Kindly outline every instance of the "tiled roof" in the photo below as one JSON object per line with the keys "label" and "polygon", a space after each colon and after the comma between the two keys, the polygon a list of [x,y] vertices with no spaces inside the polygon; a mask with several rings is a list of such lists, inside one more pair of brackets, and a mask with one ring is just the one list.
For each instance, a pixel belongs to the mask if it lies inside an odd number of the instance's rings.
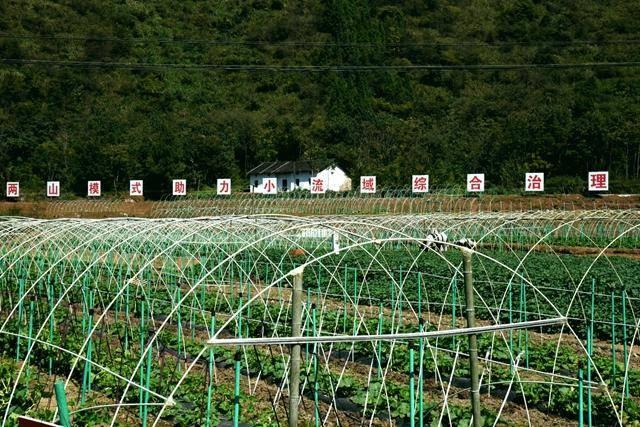
{"label": "tiled roof", "polygon": [[319,172],[334,164],[331,160],[319,161],[303,160],[301,161],[286,161],[264,162],[247,172],[247,175],[260,175],[275,174],[273,175],[283,174],[309,172]]}

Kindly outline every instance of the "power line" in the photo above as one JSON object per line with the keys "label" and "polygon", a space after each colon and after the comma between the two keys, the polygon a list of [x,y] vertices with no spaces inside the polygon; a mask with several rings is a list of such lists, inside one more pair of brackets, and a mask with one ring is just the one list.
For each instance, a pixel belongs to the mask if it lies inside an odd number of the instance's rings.
{"label": "power line", "polygon": [[547,41],[488,41],[478,42],[474,41],[460,42],[406,42],[402,43],[370,42],[344,42],[322,41],[276,41],[254,40],[225,40],[191,39],[135,38],[92,36],[52,35],[37,35],[0,33],[0,38],[22,40],[49,40],[95,42],[116,42],[138,44],[154,43],[161,44],[199,44],[224,46],[229,45],[234,46],[238,45],[253,46],[292,46],[345,47],[485,47],[489,48],[515,46],[549,46],[596,45],[640,45],[640,39],[600,40],[581,40],[563,41],[559,40]]}
{"label": "power line", "polygon": [[0,58],[0,63],[11,65],[25,65],[80,68],[101,68],[143,70],[176,70],[221,71],[286,72],[366,72],[386,70],[403,72],[420,71],[501,71],[532,69],[570,69],[593,68],[635,68],[640,67],[640,61],[616,62],[555,63],[511,64],[430,64],[395,65],[300,65],[226,64],[150,63],[108,62],[100,61],[80,61]]}

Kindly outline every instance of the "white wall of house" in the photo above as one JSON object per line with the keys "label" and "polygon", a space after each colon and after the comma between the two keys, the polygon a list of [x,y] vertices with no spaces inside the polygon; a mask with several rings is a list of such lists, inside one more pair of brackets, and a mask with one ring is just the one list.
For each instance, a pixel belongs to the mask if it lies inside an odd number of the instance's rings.
{"label": "white wall of house", "polygon": [[263,193],[263,187],[262,189],[263,178],[273,177],[277,178],[279,192],[286,191],[291,191],[298,189],[310,190],[311,177],[319,176],[327,181],[327,189],[331,191],[347,191],[351,189],[351,179],[338,167],[330,167],[314,175],[306,172],[266,175],[262,174],[258,175],[250,175],[249,180],[249,188],[251,193]]}
{"label": "white wall of house", "polygon": [[327,190],[332,191],[347,191],[351,190],[351,179],[347,176],[343,170],[338,167],[330,167],[318,173],[317,176],[324,179],[327,184]]}
{"label": "white wall of house", "polygon": [[253,193],[262,193],[262,182],[263,178],[268,177],[265,175],[250,175],[250,192]]}

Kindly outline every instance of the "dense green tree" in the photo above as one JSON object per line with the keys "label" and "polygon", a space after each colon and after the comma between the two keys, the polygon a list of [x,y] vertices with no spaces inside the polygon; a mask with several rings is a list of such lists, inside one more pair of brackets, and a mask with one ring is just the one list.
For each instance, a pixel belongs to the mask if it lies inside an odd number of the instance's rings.
{"label": "dense green tree", "polygon": [[[45,180],[59,179],[65,188],[84,195],[87,179],[102,179],[106,191],[126,190],[129,178],[145,179],[146,194],[157,198],[169,191],[172,178],[185,177],[193,189],[214,185],[216,177],[232,177],[239,188],[245,185],[244,173],[260,161],[333,158],[353,176],[375,173],[385,187],[406,187],[413,173],[431,173],[433,185],[460,185],[467,172],[485,172],[493,187],[520,188],[524,171],[537,170],[556,180],[584,179],[587,170],[608,169],[624,189],[640,179],[640,80],[637,67],[532,68],[513,70],[477,70],[467,64],[547,64],[640,61],[640,9],[633,2],[584,0],[428,1],[354,0],[252,0],[209,2],[185,1],[9,0],[0,4],[0,95],[0,180],[19,179],[25,188],[41,191]],[[202,69],[201,65],[308,66],[457,65],[463,69],[446,71],[373,69],[366,71],[295,71]],[[146,68],[115,66],[123,64],[184,64]],[[14,64],[6,60],[35,60],[33,64]]]}

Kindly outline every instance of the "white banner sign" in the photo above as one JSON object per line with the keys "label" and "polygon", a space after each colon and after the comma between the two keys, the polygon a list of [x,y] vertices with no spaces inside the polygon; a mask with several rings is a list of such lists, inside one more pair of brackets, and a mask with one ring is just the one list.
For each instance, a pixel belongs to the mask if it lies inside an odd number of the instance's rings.
{"label": "white banner sign", "polygon": [[130,180],[130,196],[143,196],[143,181],[141,180]]}
{"label": "white banner sign", "polygon": [[19,197],[20,192],[19,187],[19,182],[7,182],[6,185],[6,196],[9,197],[15,197],[15,198]]}
{"label": "white banner sign", "polygon": [[361,176],[360,179],[360,193],[367,194],[371,194],[376,193],[376,176]]}
{"label": "white banner sign", "polygon": [[7,182],[7,197],[20,197],[20,183],[17,181],[10,181],[12,182]]}
{"label": "white banner sign", "polygon": [[484,192],[485,188],[485,178],[484,174],[467,174],[467,192]]}
{"label": "white banner sign", "polygon": [[277,194],[277,178],[276,178],[270,177],[272,178],[263,178],[262,183],[262,193],[265,194]]}
{"label": "white banner sign", "polygon": [[59,197],[60,195],[60,182],[58,181],[48,181],[47,184],[47,197]]}
{"label": "white banner sign", "polygon": [[173,182],[173,187],[172,194],[175,196],[182,196],[186,195],[187,191],[186,186],[186,180],[184,179],[174,179]]}
{"label": "white banner sign", "polygon": [[609,187],[609,175],[608,171],[599,171],[597,172],[589,172],[588,177],[588,191],[608,191]]}
{"label": "white banner sign", "polygon": [[217,179],[217,194],[220,195],[230,195],[231,193],[231,179],[227,178],[222,178],[224,179]]}
{"label": "white banner sign", "polygon": [[544,191],[544,173],[525,173],[525,192],[540,192]]}
{"label": "white banner sign", "polygon": [[412,193],[425,193],[429,192],[429,175],[412,175]]}
{"label": "white banner sign", "polygon": [[97,197],[101,196],[101,181],[88,181],[87,184],[87,196],[92,197]]}
{"label": "white banner sign", "polygon": [[311,185],[310,190],[311,194],[325,194],[326,192],[326,183],[324,178],[318,177],[313,177],[315,178],[311,178]]}

